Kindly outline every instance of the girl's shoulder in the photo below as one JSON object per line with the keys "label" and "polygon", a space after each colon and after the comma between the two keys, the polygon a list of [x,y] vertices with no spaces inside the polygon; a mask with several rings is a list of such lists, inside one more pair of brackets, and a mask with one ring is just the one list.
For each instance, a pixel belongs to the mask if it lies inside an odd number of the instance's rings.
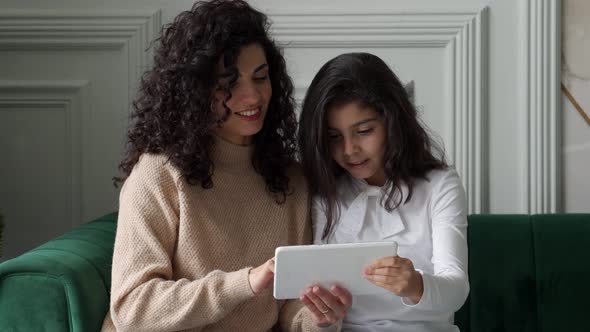
{"label": "girl's shoulder", "polygon": [[456,170],[452,167],[447,167],[443,169],[435,169],[428,172],[424,180],[431,189],[434,189],[442,185],[452,183],[461,183],[461,180]]}

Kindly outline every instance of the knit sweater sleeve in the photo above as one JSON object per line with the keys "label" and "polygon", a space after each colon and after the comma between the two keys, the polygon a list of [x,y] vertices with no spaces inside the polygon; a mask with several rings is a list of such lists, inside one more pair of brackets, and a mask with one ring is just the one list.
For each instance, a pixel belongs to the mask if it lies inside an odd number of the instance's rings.
{"label": "knit sweater sleeve", "polygon": [[204,326],[220,320],[234,309],[237,305],[254,296],[249,284],[248,277],[249,268],[231,272],[212,271],[199,280],[173,279],[173,255],[178,238],[179,208],[178,171],[169,164],[163,156],[143,155],[124,184],[120,196],[120,206],[113,260],[110,310],[113,322],[118,331],[176,331]]}

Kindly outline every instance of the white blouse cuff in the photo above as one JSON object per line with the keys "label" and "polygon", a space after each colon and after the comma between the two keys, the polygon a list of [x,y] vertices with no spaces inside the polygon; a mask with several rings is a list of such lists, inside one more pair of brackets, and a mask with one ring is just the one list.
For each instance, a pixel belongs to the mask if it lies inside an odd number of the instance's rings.
{"label": "white blouse cuff", "polygon": [[415,303],[408,297],[401,297],[401,301],[404,306],[418,309],[423,308],[427,308],[431,306],[431,298],[430,294],[431,286],[431,280],[428,274],[425,274],[420,268],[415,270],[422,275],[423,287],[423,294],[419,302]]}

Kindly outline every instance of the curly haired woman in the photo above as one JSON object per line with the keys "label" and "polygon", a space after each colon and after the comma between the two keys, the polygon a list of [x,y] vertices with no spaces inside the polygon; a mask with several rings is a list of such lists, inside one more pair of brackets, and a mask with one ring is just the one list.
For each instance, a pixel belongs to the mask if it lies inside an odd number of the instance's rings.
{"label": "curly haired woman", "polygon": [[[351,297],[347,291],[337,288],[306,295],[306,301],[276,301],[270,288],[274,269],[272,257],[277,246],[310,243],[309,197],[302,173],[294,161],[296,125],[292,94],[293,87],[280,51],[269,37],[267,17],[242,1],[209,1],[196,3],[191,10],[182,13],[163,29],[153,67],[143,76],[139,96],[134,105],[133,124],[129,132],[126,155],[120,166],[124,176],[115,180],[124,183],[120,195],[119,220],[114,248],[110,310],[105,319],[102,330],[163,331],[267,331],[273,329],[312,331],[328,327],[334,330],[350,305]],[[327,303],[331,309],[320,308]]]}

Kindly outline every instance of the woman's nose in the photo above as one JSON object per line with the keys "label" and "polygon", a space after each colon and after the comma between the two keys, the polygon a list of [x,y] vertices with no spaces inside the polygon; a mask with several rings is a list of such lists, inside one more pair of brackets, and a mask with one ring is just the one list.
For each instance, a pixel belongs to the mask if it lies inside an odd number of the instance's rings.
{"label": "woman's nose", "polygon": [[254,104],[259,102],[261,97],[261,93],[254,84],[250,83],[241,83],[237,88],[234,93],[236,98],[240,101],[245,103]]}

